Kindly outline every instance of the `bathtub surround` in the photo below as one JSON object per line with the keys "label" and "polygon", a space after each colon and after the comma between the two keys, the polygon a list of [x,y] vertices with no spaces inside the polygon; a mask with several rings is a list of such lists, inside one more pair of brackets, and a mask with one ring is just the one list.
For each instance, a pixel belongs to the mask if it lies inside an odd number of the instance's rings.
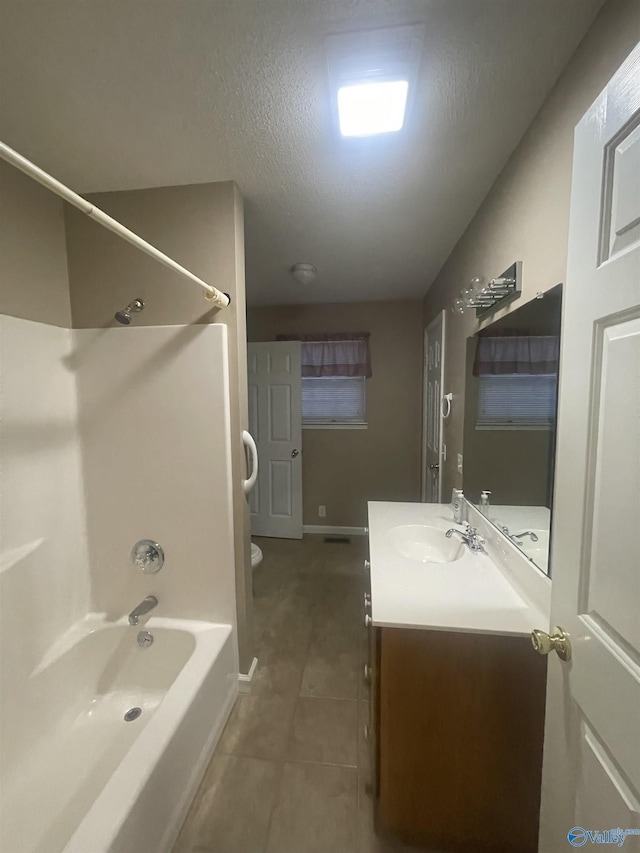
{"label": "bathtub surround", "polygon": [[0,161],[0,364],[1,414],[0,425],[0,647],[3,651],[0,682],[0,747],[1,787],[23,759],[22,746],[38,708],[17,701],[26,691],[30,674],[54,641],[90,610],[90,583],[83,503],[75,379],[66,366],[71,351],[70,310],[62,202],[15,170]]}
{"label": "bathtub surround", "polygon": [[[278,334],[351,332],[355,329],[370,332],[370,346],[373,376],[365,382],[367,430],[339,429],[303,429],[303,523],[319,533],[318,525],[330,528],[348,528],[360,533],[367,523],[366,501],[374,497],[392,500],[419,500],[420,488],[422,365],[423,337],[421,301],[402,301],[266,307],[249,306],[247,313],[248,341],[274,341]],[[318,516],[318,505],[326,506],[326,519]]]}
{"label": "bathtub surround", "polygon": [[[640,38],[640,14],[637,0],[608,0],[595,20],[515,151],[427,292],[424,307],[425,326],[444,308],[448,310],[458,292],[476,276],[492,278],[516,260],[523,260],[523,294],[510,307],[497,313],[480,325],[485,325],[519,307],[527,301],[565,280],[574,127]],[[467,312],[462,316],[449,313],[445,361],[445,384],[454,394],[451,417],[445,421],[444,440],[447,446],[447,459],[444,463],[444,495],[462,484],[462,477],[456,470],[457,455],[463,452],[465,352],[464,340],[480,327],[475,320],[475,312]]]}
{"label": "bathtub surround", "polygon": [[[146,309],[135,317],[136,326],[223,324],[228,328],[235,568],[240,670],[247,674],[253,661],[252,623],[252,592],[248,505],[240,483],[247,475],[241,432],[248,427],[246,372],[246,337],[244,263],[244,219],[242,198],[234,182],[217,183],[93,194],[87,197],[107,213],[219,289],[232,295],[231,306],[221,311],[211,309],[196,287],[187,286],[170,271],[103,229],[72,208],[65,209],[72,318],[75,328],[100,328],[117,325],[113,318],[114,312],[135,297],[143,299]],[[215,450],[215,440],[206,454]]]}
{"label": "bathtub surround", "polygon": [[[137,281],[119,269],[127,297],[110,310],[111,325],[96,321],[97,328],[72,329],[68,281],[63,204],[42,188],[0,162],[3,264],[1,271],[0,362],[2,369],[0,560],[1,731],[0,848],[21,853],[132,851],[169,849],[238,690],[231,466],[227,327],[223,323],[123,328],[113,322],[113,312],[139,293],[130,291]],[[159,575],[143,575],[129,561],[130,546],[150,535],[165,547],[166,563]],[[155,637],[151,647],[140,648],[126,615],[149,593],[158,595],[159,607],[139,621]],[[232,254],[240,248],[241,203],[233,186],[228,187]],[[124,712],[139,705],[140,718],[125,723]],[[193,634],[186,646],[164,640]],[[160,652],[167,667],[148,666]],[[61,770],[42,776],[42,767]]]}
{"label": "bathtub surround", "polygon": [[[2,614],[2,790],[1,849],[32,853],[120,850],[135,853],[148,841],[159,851],[170,846],[238,691],[233,542],[226,326],[214,325],[72,331],[2,316],[3,411]],[[145,575],[130,563],[131,544],[148,533],[163,544],[167,561],[159,574]],[[140,622],[153,634],[160,629],[150,650],[139,648],[126,614],[148,593],[158,596],[158,607]],[[141,719],[126,730],[123,715],[131,706],[142,706]],[[68,783],[47,773],[42,780],[42,767],[66,767]],[[153,665],[162,647],[168,670]],[[156,812],[150,836],[148,809]],[[105,646],[96,634],[115,638]],[[162,640],[164,630],[178,642]]]}
{"label": "bathtub surround", "polygon": [[2,398],[2,416],[0,420],[0,464],[2,480],[0,522],[0,646],[2,653],[0,688],[1,789],[25,759],[25,746],[37,740],[38,697],[31,694],[30,676],[54,642],[90,610],[90,577],[84,515],[75,380],[67,365],[72,347],[71,332],[58,327],[0,315],[0,351]]}
{"label": "bathtub surround", "polygon": [[[94,609],[115,620],[122,614],[123,602],[128,614],[147,594],[155,594],[160,603],[152,615],[234,624],[235,588],[229,567],[233,562],[231,503],[231,482],[226,325],[209,325],[142,327],[75,330],[71,363],[78,382],[85,502]],[[163,547],[166,561],[160,572],[149,576],[132,565],[129,555],[133,544],[142,538],[151,538]]]}

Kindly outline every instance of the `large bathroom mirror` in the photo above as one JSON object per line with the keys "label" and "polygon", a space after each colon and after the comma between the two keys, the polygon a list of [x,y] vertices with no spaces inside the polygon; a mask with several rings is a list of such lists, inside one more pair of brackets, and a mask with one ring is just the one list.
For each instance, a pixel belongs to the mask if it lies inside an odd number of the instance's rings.
{"label": "large bathroom mirror", "polygon": [[549,551],[554,472],[559,346],[561,319],[562,284],[557,286],[483,329],[467,340],[464,442],[464,493],[487,517],[545,573],[550,574]]}

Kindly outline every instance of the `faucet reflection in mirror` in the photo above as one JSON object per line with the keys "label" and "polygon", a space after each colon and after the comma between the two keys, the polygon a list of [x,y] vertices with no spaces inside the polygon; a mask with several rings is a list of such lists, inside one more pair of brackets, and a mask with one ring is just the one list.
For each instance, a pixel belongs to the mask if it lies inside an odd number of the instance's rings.
{"label": "faucet reflection in mirror", "polygon": [[548,556],[552,508],[561,303],[562,286],[558,285],[545,293],[543,299],[535,298],[468,338],[465,394],[464,453],[465,464],[463,487],[466,495],[512,544],[517,547],[543,571],[549,573]]}

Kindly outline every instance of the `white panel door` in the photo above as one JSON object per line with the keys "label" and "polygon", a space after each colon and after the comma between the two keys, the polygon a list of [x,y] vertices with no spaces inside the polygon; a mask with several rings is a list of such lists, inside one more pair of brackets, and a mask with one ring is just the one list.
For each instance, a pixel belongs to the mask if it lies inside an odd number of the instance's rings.
{"label": "white panel door", "polygon": [[[539,851],[546,853],[596,844],[599,832],[640,829],[640,551],[637,538],[640,519],[640,44],[576,127],[567,280],[564,296],[552,553],[553,576],[551,626],[559,626],[571,635],[572,659],[564,662],[553,652],[549,658]],[[623,848],[640,849],[640,837],[631,837]]]}
{"label": "white panel door", "polygon": [[257,445],[260,462],[257,483],[250,496],[251,527],[252,535],[285,538],[302,538],[302,496],[301,343],[296,341],[286,342],[248,343],[248,373],[249,427]]}
{"label": "white panel door", "polygon": [[425,329],[424,350],[423,424],[422,485],[422,500],[428,502],[442,502],[442,487],[441,466],[443,461],[442,426],[442,389],[444,374],[444,350],[445,314],[443,310],[434,321]]}

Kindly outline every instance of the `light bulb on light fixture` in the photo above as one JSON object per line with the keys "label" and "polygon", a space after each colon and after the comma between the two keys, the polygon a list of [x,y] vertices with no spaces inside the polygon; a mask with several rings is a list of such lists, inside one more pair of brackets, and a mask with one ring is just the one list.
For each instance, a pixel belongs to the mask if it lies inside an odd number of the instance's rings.
{"label": "light bulb on light fixture", "polygon": [[302,285],[308,285],[314,280],[316,273],[316,269],[312,264],[306,263],[297,263],[290,270],[291,274],[295,281]]}

